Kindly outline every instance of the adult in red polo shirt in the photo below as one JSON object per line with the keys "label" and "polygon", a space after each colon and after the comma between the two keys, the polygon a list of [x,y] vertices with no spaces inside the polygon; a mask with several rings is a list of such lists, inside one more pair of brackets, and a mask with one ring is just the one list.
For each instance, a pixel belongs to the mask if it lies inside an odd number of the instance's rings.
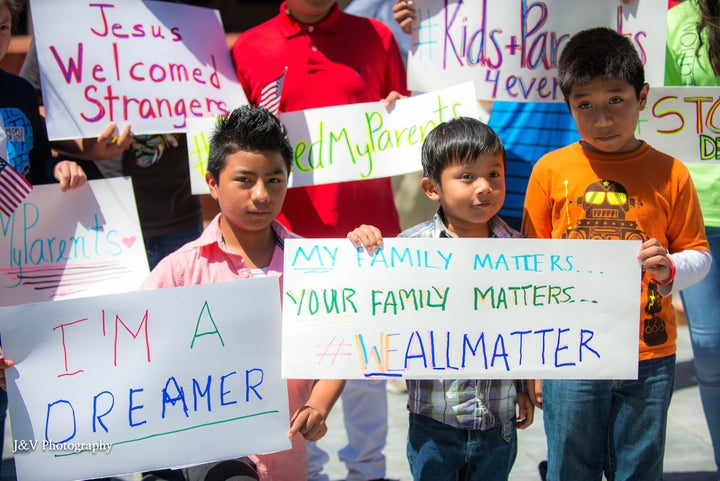
{"label": "adult in red polo shirt", "polygon": [[[279,111],[288,112],[330,106],[376,101],[396,96],[393,92],[408,95],[405,70],[401,55],[391,30],[385,24],[373,19],[358,17],[342,12],[334,0],[288,0],[280,6],[279,15],[239,36],[232,48],[232,55],[240,81],[250,102],[259,105],[263,88],[279,77],[287,66],[279,106]],[[279,221],[296,233],[306,237],[344,237],[346,233],[363,223],[377,225],[387,237],[398,235],[400,228],[390,177],[289,189]]]}

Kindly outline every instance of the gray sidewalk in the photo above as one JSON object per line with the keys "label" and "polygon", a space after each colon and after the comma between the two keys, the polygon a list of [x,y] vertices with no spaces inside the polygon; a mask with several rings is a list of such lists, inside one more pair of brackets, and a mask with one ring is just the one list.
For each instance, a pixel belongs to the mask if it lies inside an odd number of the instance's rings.
{"label": "gray sidewalk", "polygon": [[[676,387],[670,408],[665,461],[665,481],[716,481],[710,441],[694,377],[694,370],[687,326],[680,326],[679,331]],[[385,452],[388,460],[387,477],[404,481],[411,481],[405,455],[405,441],[407,426],[406,395],[388,393],[389,405],[389,429],[388,444]],[[541,411],[536,411],[536,422],[528,429],[520,432],[518,457],[510,477],[510,481],[540,481],[537,465],[545,458],[546,451]],[[342,422],[341,408],[338,404],[329,418],[329,432],[319,443],[332,457],[325,470],[332,480],[343,480],[346,473],[343,465],[337,458],[337,451],[345,445],[346,439]],[[5,444],[0,481],[15,481],[14,467],[10,450],[12,443],[10,429],[5,430]],[[129,476],[122,479],[135,479]]]}

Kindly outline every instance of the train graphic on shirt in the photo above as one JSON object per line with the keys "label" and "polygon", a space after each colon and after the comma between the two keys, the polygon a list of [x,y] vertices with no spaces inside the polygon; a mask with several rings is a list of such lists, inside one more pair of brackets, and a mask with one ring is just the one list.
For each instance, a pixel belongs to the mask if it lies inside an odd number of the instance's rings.
{"label": "train graphic on shirt", "polygon": [[[599,180],[586,188],[583,196],[576,199],[576,204],[583,209],[585,217],[577,220],[576,226],[568,231],[563,237],[570,239],[630,240],[646,240],[646,235],[638,226],[636,221],[627,218],[627,213],[636,206],[635,200],[630,198],[625,187],[616,181],[608,180]],[[649,346],[660,345],[666,342],[668,338],[665,322],[658,314],[662,311],[661,299],[656,282],[649,281],[644,309],[643,328],[642,334],[644,342]]]}

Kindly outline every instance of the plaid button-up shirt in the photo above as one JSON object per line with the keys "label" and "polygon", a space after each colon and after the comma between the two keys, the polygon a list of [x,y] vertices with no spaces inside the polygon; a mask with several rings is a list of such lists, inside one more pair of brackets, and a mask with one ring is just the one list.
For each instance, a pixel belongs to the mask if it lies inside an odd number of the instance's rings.
{"label": "plaid button-up shirt", "polygon": [[[525,381],[466,379],[453,380],[407,380],[408,394],[408,408],[410,412],[426,416],[456,428],[472,430],[486,430],[505,424],[516,417],[516,392],[526,392]],[[450,238],[455,237],[448,230],[442,219],[442,210],[438,209],[437,213],[432,219],[411,228],[401,233],[398,237],[423,238]],[[490,237],[503,238],[518,238],[522,235],[511,228],[496,215],[488,222]]]}

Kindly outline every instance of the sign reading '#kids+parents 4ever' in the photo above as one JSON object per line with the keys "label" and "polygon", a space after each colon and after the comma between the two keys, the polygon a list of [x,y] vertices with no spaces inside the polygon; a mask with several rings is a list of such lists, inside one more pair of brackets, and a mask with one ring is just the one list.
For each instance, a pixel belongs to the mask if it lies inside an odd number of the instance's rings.
{"label": "sign reading '#kids+parents 4ever'", "polygon": [[557,81],[558,60],[563,47],[573,33],[592,27],[602,26],[612,28],[630,37],[638,48],[646,70],[646,79],[652,85],[662,85],[664,76],[665,37],[667,1],[663,0],[634,0],[626,4],[618,0],[595,0],[591,1],[561,0],[528,1],[523,0],[413,0],[418,13],[412,28],[412,41],[408,59],[408,88],[419,91],[429,91],[471,79],[476,80],[478,99],[520,101],[562,101],[562,96]]}
{"label": "sign reading '#kids+parents 4ever'", "polygon": [[289,412],[286,382],[280,378],[280,321],[279,285],[276,277],[246,280],[0,308],[0,325],[4,355],[15,361],[15,367],[6,371],[13,439],[12,447],[18,480],[76,480],[184,466],[288,449]]}
{"label": "sign reading '#kids+parents 4ever'", "polygon": [[[472,82],[465,83],[397,101],[389,112],[380,101],[312,109],[280,114],[279,118],[287,127],[288,137],[293,147],[292,171],[290,179],[291,187],[370,179],[404,174],[421,170],[420,153],[422,143],[428,133],[440,123],[461,116],[477,118],[480,114]],[[199,195],[209,192],[205,179],[210,137],[215,126],[215,119],[189,119],[187,132],[192,192]]]}
{"label": "sign reading '#kids+parents 4ever'", "polygon": [[640,241],[587,241],[530,239],[389,239],[373,257],[353,247],[347,239],[286,239],[283,304],[283,378],[392,378],[437,379],[441,378],[526,379],[538,378],[633,379],[637,377],[641,271],[636,257]]}
{"label": "sign reading '#kids+parents 4ever'", "polygon": [[111,120],[120,125],[132,123],[134,134],[184,131],[186,118],[221,114],[247,102],[232,65],[219,13],[215,10],[171,2],[131,0],[114,0],[102,2],[41,0],[32,0],[33,24],[46,110],[49,138],[56,139],[96,137]]}
{"label": "sign reading '#kids+parents 4ever'", "polygon": [[4,306],[116,293],[137,289],[148,274],[148,265],[130,178],[116,178],[92,180],[79,189],[62,192],[58,184],[37,185],[9,218],[0,213],[0,306]]}

